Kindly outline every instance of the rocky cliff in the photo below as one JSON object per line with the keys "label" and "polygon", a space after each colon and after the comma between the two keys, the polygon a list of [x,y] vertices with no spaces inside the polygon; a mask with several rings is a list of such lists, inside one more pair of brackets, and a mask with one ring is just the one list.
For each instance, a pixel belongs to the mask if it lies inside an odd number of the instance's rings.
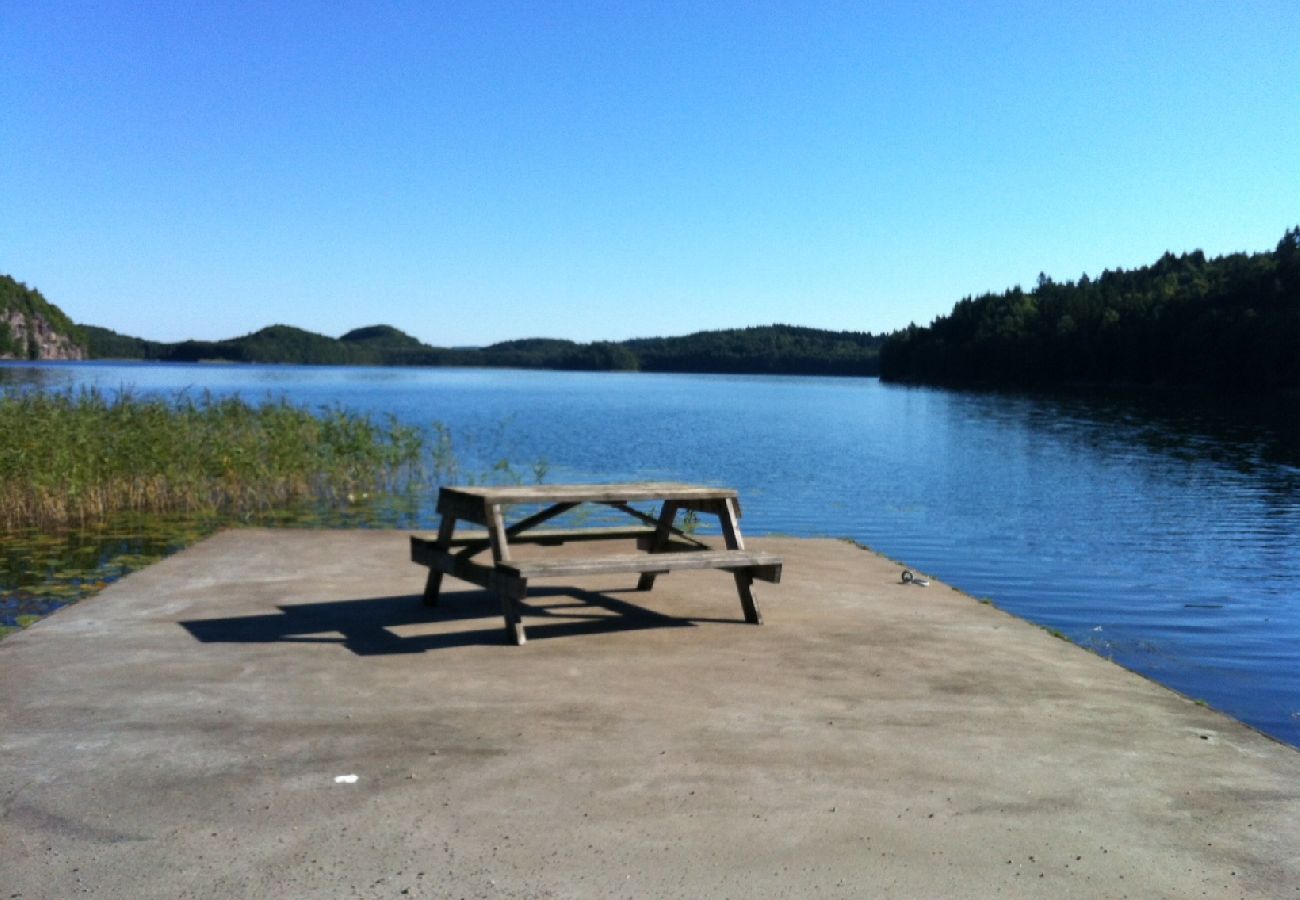
{"label": "rocky cliff", "polygon": [[[47,320],[39,314],[26,315],[16,310],[0,313],[0,359],[83,360],[87,358],[85,347],[78,344],[68,335],[60,332]],[[8,341],[2,340],[8,331]]]}
{"label": "rocky cliff", "polygon": [[0,359],[41,360],[81,360],[87,358],[86,338],[59,308],[48,302],[40,293],[6,275],[0,275]]}

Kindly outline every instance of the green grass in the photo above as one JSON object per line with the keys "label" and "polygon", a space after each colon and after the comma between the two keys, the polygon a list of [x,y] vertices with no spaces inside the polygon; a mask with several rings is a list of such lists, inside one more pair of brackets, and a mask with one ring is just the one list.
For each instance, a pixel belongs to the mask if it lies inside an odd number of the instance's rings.
{"label": "green grass", "polygon": [[94,390],[57,393],[23,392],[0,396],[0,530],[83,525],[123,512],[254,515],[307,502],[345,505],[374,494],[393,493],[426,476],[425,442],[421,431],[390,419],[383,423],[339,409],[310,410],[281,401],[254,406],[235,398],[140,399],[127,394],[111,399]]}

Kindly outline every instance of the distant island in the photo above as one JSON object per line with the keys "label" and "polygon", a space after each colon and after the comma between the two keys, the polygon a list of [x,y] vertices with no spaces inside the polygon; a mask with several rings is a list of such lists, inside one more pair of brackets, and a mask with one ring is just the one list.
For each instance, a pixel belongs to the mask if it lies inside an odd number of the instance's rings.
{"label": "distant island", "polygon": [[1032,291],[1019,288],[964,299],[925,328],[913,325],[889,335],[828,330],[780,324],[700,332],[684,336],[581,343],[552,337],[512,340],[477,348],[432,347],[388,324],[357,328],[337,338],[276,324],[244,336],[217,341],[155,342],[91,325],[77,325],[38,292],[8,276],[0,276],[0,359],[116,359],[167,362],[229,362],[346,365],[512,367],[563,370],[881,376],[883,380],[948,386],[1037,388],[1070,385],[1135,385],[1263,392],[1300,389],[1300,227],[1288,230],[1273,251],[1231,254],[1208,260],[1202,251],[1164,256],[1149,266],[1129,271],[1118,269],[1060,284],[1042,273]]}

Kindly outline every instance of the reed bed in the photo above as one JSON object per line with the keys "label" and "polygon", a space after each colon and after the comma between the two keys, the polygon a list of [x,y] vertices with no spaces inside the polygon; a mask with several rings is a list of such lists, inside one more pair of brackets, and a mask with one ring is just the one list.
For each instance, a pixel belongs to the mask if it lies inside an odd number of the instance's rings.
{"label": "reed bed", "polygon": [[81,525],[121,512],[255,514],[307,501],[343,504],[365,494],[397,492],[425,478],[425,440],[421,431],[390,418],[383,423],[337,408],[314,411],[282,401],[253,405],[236,398],[141,398],[125,393],[110,398],[97,390],[58,393],[24,392],[0,395],[0,529]]}

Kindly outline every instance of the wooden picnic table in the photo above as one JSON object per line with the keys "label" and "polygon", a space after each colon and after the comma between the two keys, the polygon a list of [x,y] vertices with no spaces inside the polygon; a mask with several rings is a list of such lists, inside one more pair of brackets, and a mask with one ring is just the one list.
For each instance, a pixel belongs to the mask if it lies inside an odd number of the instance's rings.
{"label": "wooden picnic table", "polygon": [[[675,570],[716,569],[732,572],[747,623],[763,623],[751,584],[757,579],[775,583],[780,579],[782,560],[772,554],[746,550],[739,526],[740,508],[736,490],[668,482],[510,486],[502,487],[441,487],[436,508],[441,517],[437,538],[411,536],[411,560],[430,568],[423,597],[427,605],[437,604],[444,573],[491,590],[500,597],[508,640],[521,646],[527,640],[520,609],[530,579],[614,573],[639,573],[638,590],[651,590],[657,575]],[[515,560],[511,548],[519,544],[554,545],[577,541],[623,541],[634,539],[639,552],[550,559]],[[598,504],[620,511],[636,522],[635,526],[538,529],[540,525],[583,504]],[[678,513],[686,511],[718,517],[725,549],[716,549],[674,524]],[[516,506],[542,506],[539,510],[507,526],[507,510]],[[635,502],[661,503],[657,514],[646,513],[630,505]],[[455,534],[460,521],[480,526],[485,530]],[[490,550],[492,564],[476,562],[473,557]]]}

